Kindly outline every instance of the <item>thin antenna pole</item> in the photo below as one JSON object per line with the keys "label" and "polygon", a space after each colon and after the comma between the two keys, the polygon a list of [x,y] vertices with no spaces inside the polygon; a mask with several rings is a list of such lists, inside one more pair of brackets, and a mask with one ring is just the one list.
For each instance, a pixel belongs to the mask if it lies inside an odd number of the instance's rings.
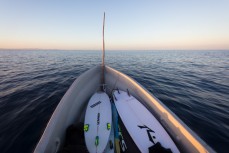
{"label": "thin antenna pole", "polygon": [[103,25],[103,53],[102,64],[104,67],[105,63],[104,65],[105,52],[105,44],[104,35],[105,21],[105,12],[104,12]]}
{"label": "thin antenna pole", "polygon": [[102,76],[101,77],[102,89],[103,91],[103,87],[105,83],[105,78],[104,80],[105,76],[103,75],[105,75],[104,71],[105,67],[105,58],[104,60],[105,56],[105,44],[104,35],[105,21],[105,13],[104,11],[103,25],[103,48],[102,63]]}

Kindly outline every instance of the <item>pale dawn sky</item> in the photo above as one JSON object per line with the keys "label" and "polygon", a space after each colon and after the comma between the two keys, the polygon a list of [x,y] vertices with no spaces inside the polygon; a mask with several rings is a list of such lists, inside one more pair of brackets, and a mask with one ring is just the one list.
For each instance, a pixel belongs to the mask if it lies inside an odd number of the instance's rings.
{"label": "pale dawn sky", "polygon": [[138,0],[116,0],[114,1],[106,0],[30,0],[0,0],[0,48],[19,48],[56,49],[89,50],[100,50],[102,47],[102,28],[103,12],[106,12],[105,40],[107,50],[131,50],[186,49],[229,49],[229,0],[149,0],[142,1]]}

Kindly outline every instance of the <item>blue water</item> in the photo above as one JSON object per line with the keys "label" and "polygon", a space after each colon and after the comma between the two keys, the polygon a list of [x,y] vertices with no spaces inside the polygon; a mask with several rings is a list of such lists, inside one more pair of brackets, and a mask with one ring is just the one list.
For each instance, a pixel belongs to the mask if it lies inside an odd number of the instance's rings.
{"label": "blue water", "polygon": [[[229,148],[229,51],[121,51],[108,51],[106,54],[106,64],[130,76],[136,80],[163,102],[167,106],[182,120],[217,152],[228,152]],[[85,71],[100,63],[101,61],[101,52],[97,51],[30,51],[14,50],[8,51],[0,50],[0,153],[8,152],[13,153],[20,152],[27,153],[33,150],[55,108],[66,91],[76,78]]]}

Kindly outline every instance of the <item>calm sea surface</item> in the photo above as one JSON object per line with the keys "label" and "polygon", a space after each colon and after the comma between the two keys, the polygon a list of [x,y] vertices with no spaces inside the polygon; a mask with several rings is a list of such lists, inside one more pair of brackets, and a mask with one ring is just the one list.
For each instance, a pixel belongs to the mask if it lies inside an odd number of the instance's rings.
{"label": "calm sea surface", "polygon": [[[195,132],[214,149],[218,152],[229,152],[229,51],[121,51],[108,51],[106,54],[106,64],[130,76],[136,80],[163,102],[169,108]],[[68,88],[79,75],[101,62],[101,52],[97,51],[17,51],[8,51],[0,50],[0,153],[32,152],[55,108]]]}

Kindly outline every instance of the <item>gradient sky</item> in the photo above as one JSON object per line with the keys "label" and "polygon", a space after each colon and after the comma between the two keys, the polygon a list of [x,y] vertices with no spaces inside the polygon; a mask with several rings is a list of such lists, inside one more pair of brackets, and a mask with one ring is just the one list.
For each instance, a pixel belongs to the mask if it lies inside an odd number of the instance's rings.
{"label": "gradient sky", "polygon": [[229,0],[143,0],[145,1],[137,0],[90,0],[0,0],[0,48],[28,48],[51,49],[75,49],[79,50],[83,49],[98,50],[102,49],[102,28],[103,12],[106,11],[106,24],[105,31],[106,49],[110,50],[123,49],[148,50],[153,49],[229,49]]}

